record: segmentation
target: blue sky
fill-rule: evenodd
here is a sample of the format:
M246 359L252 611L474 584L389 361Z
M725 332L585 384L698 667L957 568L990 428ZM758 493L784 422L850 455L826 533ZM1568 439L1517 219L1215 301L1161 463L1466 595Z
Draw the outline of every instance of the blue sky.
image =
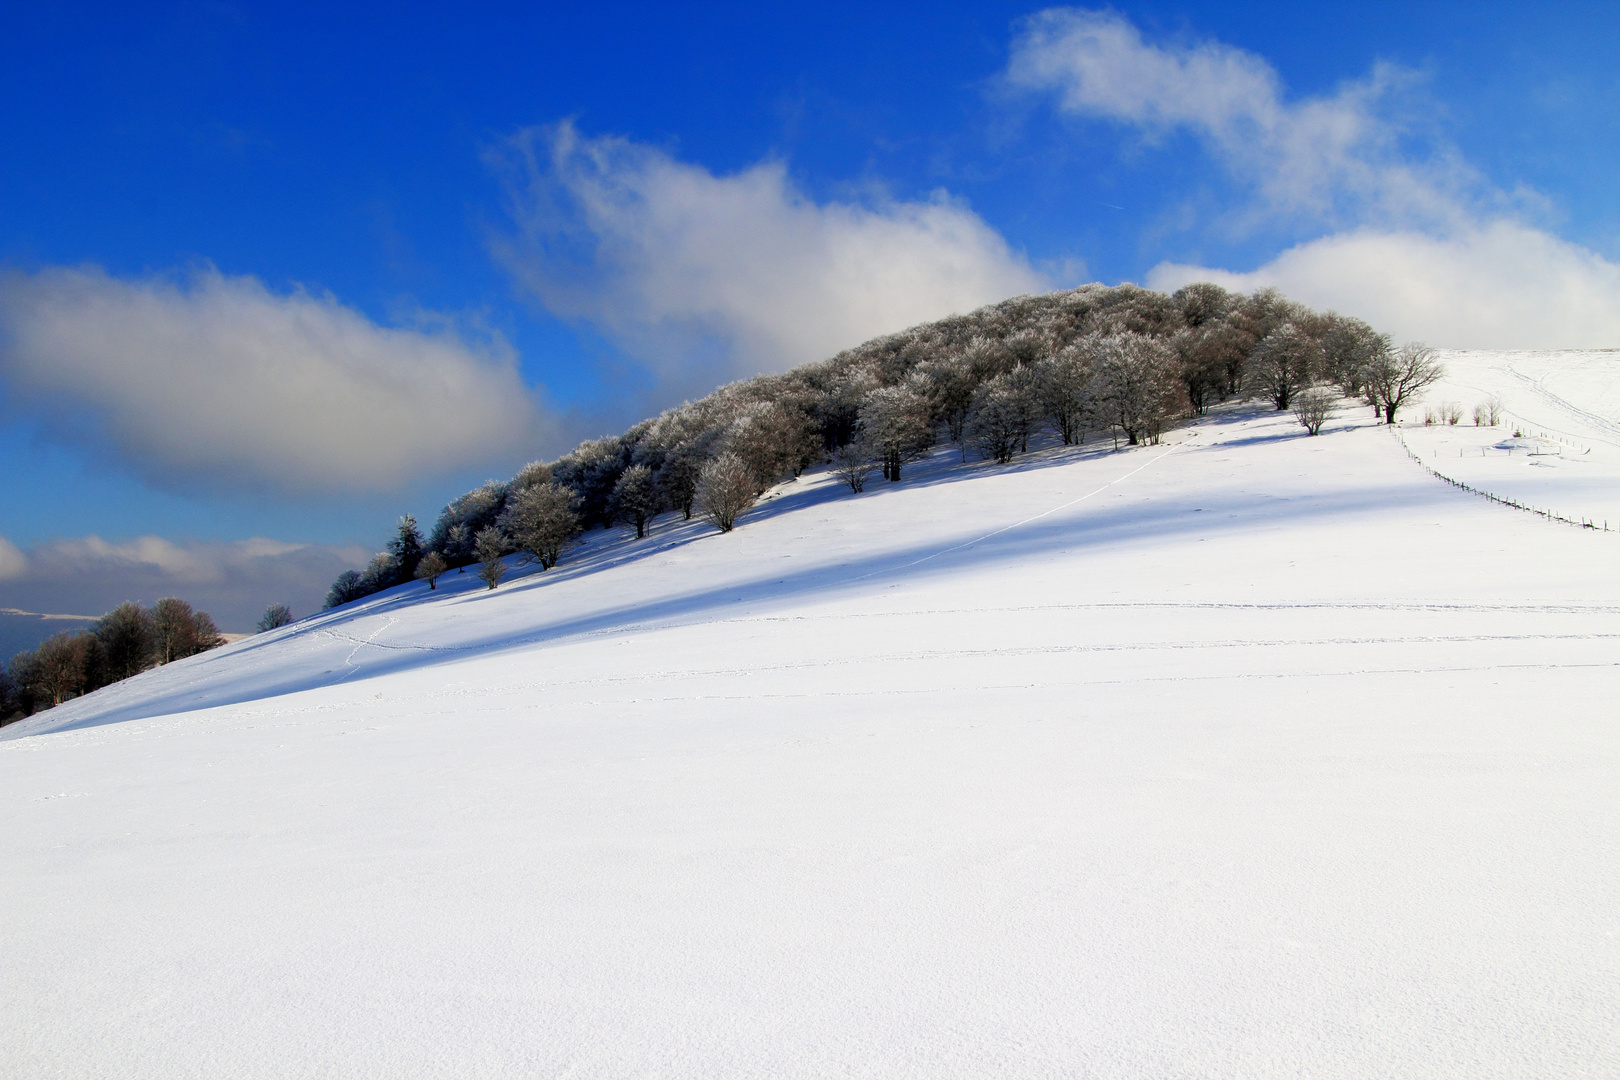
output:
M1166 287L1208 276L1240 288L1273 281L1305 301L1357 313L1399 336L1458 346L1620 347L1620 231L1614 146L1620 146L1620 17L1612 5L1339 4L1128 4L1102 10L1007 4L813 5L294 6L286 3L13 7L0 49L0 463L0 606L87 612L165 592L213 600L229 623L276 599L307 609L334 568L380 545L397 513L427 518L464 488L739 376L810 360L872 335L1027 289L1130 280ZM221 591L246 575L266 596Z

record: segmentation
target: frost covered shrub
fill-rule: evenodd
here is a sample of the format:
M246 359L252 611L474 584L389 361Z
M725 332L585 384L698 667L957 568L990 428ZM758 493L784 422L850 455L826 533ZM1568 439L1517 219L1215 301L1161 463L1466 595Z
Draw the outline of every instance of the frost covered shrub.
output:
M1444 402L1440 407L1441 413L1448 425L1455 426L1460 422L1463 414L1461 404L1454 402Z
M858 439L837 450L832 458L835 474L857 494L863 491L865 482L875 465L874 457L862 440Z
M1314 436L1319 433L1330 413L1334 399L1334 393L1323 386L1306 388L1298 394L1294 403L1294 413L1301 425L1305 427L1309 436Z

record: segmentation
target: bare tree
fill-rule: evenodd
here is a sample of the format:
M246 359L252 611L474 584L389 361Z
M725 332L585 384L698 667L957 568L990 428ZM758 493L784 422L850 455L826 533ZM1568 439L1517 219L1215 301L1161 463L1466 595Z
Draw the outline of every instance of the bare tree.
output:
M446 572L448 567L444 559L436 552L430 552L418 562L415 574L415 579L427 582L431 591L436 589L436 579Z
M1368 366L1365 375L1369 397L1382 412L1386 423L1393 424L1398 410L1425 389L1443 377L1444 371L1433 349L1421 343L1414 342L1402 346L1393 353L1385 353Z
M500 521L502 531L528 559L539 562L543 571L556 566L562 552L581 531L578 496L569 488L557 483L549 483L527 489L510 499Z
M293 620L293 616L289 607L285 604L277 603L269 606L257 624L257 631L266 632L290 624ZM439 563L442 567L442 558Z
M1475 406L1473 413L1474 422L1476 426L1495 426L1500 422L1503 406L1501 398L1493 394Z
M833 457L834 473L857 494L863 491L865 481L875 465L875 457L861 439L857 438L836 451Z
M1295 416L1306 429L1309 436L1314 436L1319 433L1331 411L1335 396L1327 387L1316 386L1304 389L1296 395L1293 405Z
M504 558L508 551L508 541L499 528L492 525L479 531L475 539L475 550L479 563L478 577L486 583L489 590L495 590L506 575L507 569Z
M54 706L85 691L88 672L88 647L92 635L78 633L64 632L51 636L36 649L30 671L35 699L47 700Z
M731 532L737 520L753 503L757 495L753 479L746 464L734 454L727 452L717 456L704 467L697 486L696 502L703 515L722 532Z
M634 526L637 538L645 537L650 520L663 508L662 498L652 470L647 465L636 465L627 469L620 477L615 486L610 502L610 509L615 519Z
M134 602L124 602L98 620L91 631L99 641L100 681L104 684L133 676L152 664L155 644L155 628L152 614Z
M196 611L185 601L171 597L161 599L154 605L152 617L155 631L157 662L163 665L222 645L224 641L211 617L204 612Z

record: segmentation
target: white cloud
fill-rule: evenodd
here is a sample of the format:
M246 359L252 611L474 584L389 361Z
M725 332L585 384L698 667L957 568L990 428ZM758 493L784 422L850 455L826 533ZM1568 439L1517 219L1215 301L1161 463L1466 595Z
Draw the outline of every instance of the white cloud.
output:
M209 267L180 280L157 277L123 281L91 266L0 276L0 370L9 392L58 437L83 440L108 451L120 464L163 486L219 488L238 485L291 493L393 490L410 479L488 460L532 438L538 411L509 350L500 343L472 344L451 325L405 329L380 327L329 295L276 294L252 277L227 277Z
M1255 271L1244 273L1170 263L1155 266L1146 279L1151 288L1172 290L1191 281L1210 280L1240 291L1272 284L1293 298L1317 307L1352 312L1404 340L1420 339L1447 348L1602 348L1620 345L1620 266L1588 250L1523 225L1500 221L1448 237L1369 231L1332 235L1291 248Z
M1455 223L1461 191L1477 186L1476 177L1442 144L1415 160L1403 140L1411 141L1415 111L1402 93L1416 87L1415 75L1381 62L1366 79L1344 83L1332 95L1287 102L1276 72L1262 57L1215 41L1169 47L1146 44L1137 28L1118 13L1054 8L1026 19L1013 44L1005 80L1016 89L1054 94L1063 112L1115 121L1157 136L1179 129L1192 133L1236 177L1255 186L1265 214L1336 220L1372 215L1406 223Z
M1491 189L1442 139L1413 139L1412 75L1379 64L1366 79L1344 84L1331 96L1288 101L1275 70L1258 56L1214 41L1166 47L1147 44L1133 25L1115 13L1057 8L1031 17L1015 40L1006 78L1014 87L1056 95L1062 111L1128 124L1153 137L1177 129L1191 132L1236 179L1252 185L1258 197L1246 212L1251 222L1296 223L1306 217L1336 232L1297 244L1248 273L1165 261L1148 272L1148 285L1169 290L1193 280L1212 280L1238 290L1273 284L1300 301L1357 315L1398 336L1456 348L1598 348L1620 346L1620 267L1592 251L1519 220L1514 206L1535 206L1533 194Z
M103 613L126 599L149 604L164 596L178 596L213 615L226 630L247 630L270 603L288 602L299 615L317 609L331 581L343 570L363 565L370 553L357 547L290 543L262 538L228 542L203 541L179 543L154 535L112 542L95 536L49 539L24 551L0 537L0 606L35 611L68 611L90 615Z
M4 537L0 537L0 582L20 577L27 571L28 561L24 553Z
M942 193L926 201L815 202L796 189L780 162L763 162L733 175L720 176L624 138L583 138L570 123L522 132L492 159L505 172L515 233L493 238L494 251L527 292L556 314L592 323L664 379L681 379L705 355L720 377L774 370L821 358L880 334L1047 286L1045 280L974 212Z

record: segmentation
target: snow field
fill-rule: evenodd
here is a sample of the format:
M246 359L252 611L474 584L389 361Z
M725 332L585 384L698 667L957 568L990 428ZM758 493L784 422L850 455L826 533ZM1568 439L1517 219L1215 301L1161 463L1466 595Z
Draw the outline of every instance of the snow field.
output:
M1425 465L1468 486L1572 521L1620 532L1620 350L1529 352L1450 351L1439 354L1447 376L1398 418L1402 440ZM1498 426L1475 427L1472 417L1474 407L1493 394L1506 408ZM1449 402L1461 408L1460 424L1424 426L1425 409L1436 409Z
M1348 411L1312 440L1286 417L1239 408L1130 452L1051 448L1004 468L936 456L894 487L875 479L860 497L817 475L785 486L728 537L663 519L647 542L598 532L560 567L484 592L469 574L406 588L144 676L0 732L0 867L0 1004L9 1020L0 1063L5 1075L902 1076L1620 1076L1612 1034L1620 1000L1620 784L1615 714L1620 582L1613 537L1551 524L1442 485L1414 465L1391 435Z

